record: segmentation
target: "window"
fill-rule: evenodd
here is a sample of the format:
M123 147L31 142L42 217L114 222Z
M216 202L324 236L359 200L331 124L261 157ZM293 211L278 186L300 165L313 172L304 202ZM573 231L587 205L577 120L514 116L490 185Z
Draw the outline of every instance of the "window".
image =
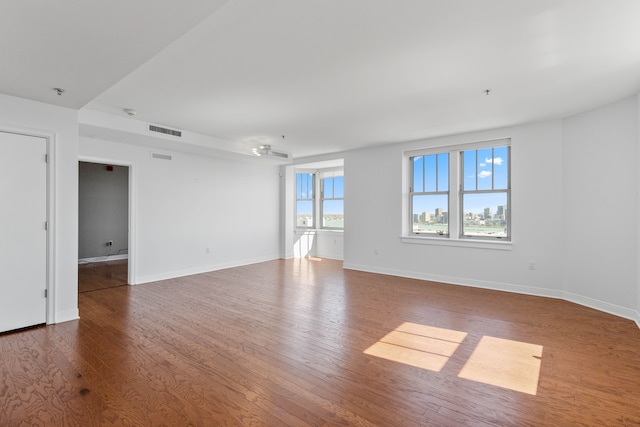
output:
M296 228L339 230L344 230L344 183L343 168L332 168L296 171Z
M465 237L486 237L509 238L509 231L508 210L510 198L509 171L509 146L500 146L480 149L464 150L461 155L462 184L461 193L461 210L463 217L461 235Z
M449 220L448 216L449 210L449 153L443 153L411 157L412 174L411 209L412 233L419 234L449 235Z
M455 239L510 240L510 139L502 140L407 153L409 177L408 207L409 219L408 234Z
M337 229L344 229L344 178L342 175L338 176L334 173L327 173L321 180L321 206L322 228Z
M296 173L296 226L300 228L313 228L315 223L315 200L314 196L315 178L315 174L306 172L302 173Z

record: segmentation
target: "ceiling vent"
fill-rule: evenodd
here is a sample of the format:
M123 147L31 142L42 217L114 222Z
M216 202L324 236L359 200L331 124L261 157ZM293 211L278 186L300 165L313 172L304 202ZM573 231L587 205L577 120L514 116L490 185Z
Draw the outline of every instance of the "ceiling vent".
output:
M155 125L149 124L149 131L154 132L155 132L178 137L182 137L182 132L178 130L171 129Z
M270 145L262 145L252 150L254 155L259 156L274 157L289 160L289 154L284 152L279 152L272 149Z
M163 154L157 153L153 153L152 152L151 157L155 159L168 160L172 160L172 156L170 155Z

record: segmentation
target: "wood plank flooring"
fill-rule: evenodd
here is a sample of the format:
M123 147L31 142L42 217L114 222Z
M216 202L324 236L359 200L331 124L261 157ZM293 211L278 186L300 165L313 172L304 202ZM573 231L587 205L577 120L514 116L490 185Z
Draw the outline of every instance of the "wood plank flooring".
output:
M110 288L79 294L80 320L0 336L0 426L503 426L640 426L640 330L633 322L563 301L344 270L337 260L280 260L148 284Z
M126 286L128 278L128 259L101 262L95 262L79 264L78 269L78 289L79 293L87 292L120 286Z

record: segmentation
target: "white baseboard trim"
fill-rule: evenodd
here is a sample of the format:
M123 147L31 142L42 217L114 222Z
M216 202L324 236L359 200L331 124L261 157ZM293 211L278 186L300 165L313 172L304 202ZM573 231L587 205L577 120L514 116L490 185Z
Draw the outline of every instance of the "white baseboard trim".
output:
M560 299L634 321L640 329L640 312L613 304L587 297L559 290L486 281L430 274L419 272L408 271L374 267L349 263L344 263L343 268L348 269L415 279L432 281L442 283L488 289L522 294Z
M53 323L58 324L56 323L61 323L74 320L78 320L80 318L79 315L79 310L77 309L73 309L71 310L57 311L55 314L55 318Z
M516 293L537 296L556 298L561 298L561 292L553 289L548 289L504 283L469 279L410 271L373 267L348 263L344 263L343 268L380 274L423 280L456 285L472 287Z
M638 313L634 310L623 307L613 304L569 292L563 292L563 299L567 301L597 310L635 321L640 328L640 323L638 323Z
M305 258L311 257L312 258L327 259L339 261L343 261L343 258L332 255L326 255L318 254L316 255L309 255Z
M280 259L280 255L273 255L271 256L261 257L250 259L240 260L186 269L154 274L137 277L134 284L136 285L187 276L225 269L237 267Z
M117 260L128 259L128 254L122 254L118 255L114 255L98 257L86 258L78 259L78 264L82 264L100 262L104 262Z

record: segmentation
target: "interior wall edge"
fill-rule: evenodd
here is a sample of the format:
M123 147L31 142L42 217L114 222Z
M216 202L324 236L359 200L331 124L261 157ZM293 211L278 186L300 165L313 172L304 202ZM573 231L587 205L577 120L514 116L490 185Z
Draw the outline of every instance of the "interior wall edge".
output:
M80 318L79 313L79 309L71 309L73 310L69 310L57 311L55 314L55 319L53 323L57 324L75 320L77 320Z

